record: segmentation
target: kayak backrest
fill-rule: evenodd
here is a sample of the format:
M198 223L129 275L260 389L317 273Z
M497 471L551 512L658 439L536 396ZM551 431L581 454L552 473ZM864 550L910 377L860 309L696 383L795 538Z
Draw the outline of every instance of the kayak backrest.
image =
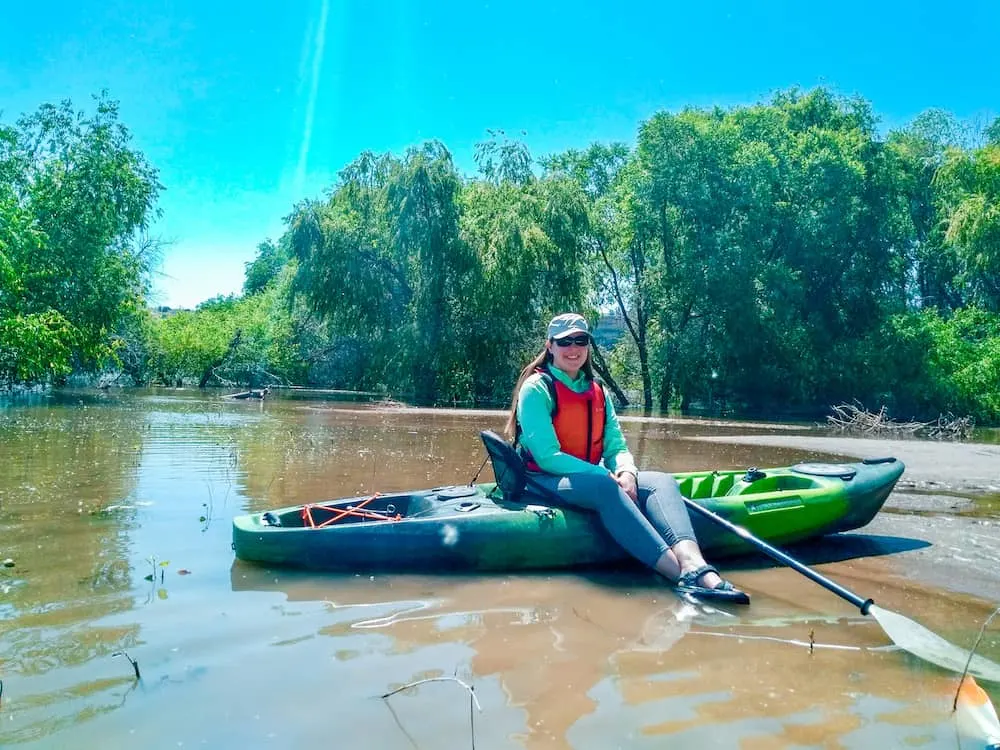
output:
M489 430L483 430L480 435L490 459L497 484L505 499L509 501L517 501L524 491L526 483L527 471L523 461L514 448L500 436Z

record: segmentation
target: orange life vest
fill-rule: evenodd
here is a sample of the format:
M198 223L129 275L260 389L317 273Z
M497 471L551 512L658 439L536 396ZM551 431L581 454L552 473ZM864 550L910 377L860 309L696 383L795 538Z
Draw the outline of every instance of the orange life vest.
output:
M576 392L555 378L545 369L539 367L538 372L547 386L554 403L552 421L561 451L593 464L598 464L603 457L606 415L605 392L597 381L591 381L589 389L582 393ZM527 450L522 448L527 468L532 471L542 471Z

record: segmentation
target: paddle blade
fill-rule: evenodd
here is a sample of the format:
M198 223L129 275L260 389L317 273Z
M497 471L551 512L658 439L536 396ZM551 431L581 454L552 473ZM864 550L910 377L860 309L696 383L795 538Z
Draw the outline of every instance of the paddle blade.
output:
M966 675L959 689L955 706L955 721L960 734L982 742L989 747L993 747L1000 743L1000 722L995 709L987 694L975 681L972 676Z
M876 619L882 628L895 645L920 658L945 669L959 673L964 673L968 661L968 672L983 680L1000 684L1000 665L975 654L969 663L969 652L950 643L933 632L912 620L893 611L884 609L872 604L868 613Z

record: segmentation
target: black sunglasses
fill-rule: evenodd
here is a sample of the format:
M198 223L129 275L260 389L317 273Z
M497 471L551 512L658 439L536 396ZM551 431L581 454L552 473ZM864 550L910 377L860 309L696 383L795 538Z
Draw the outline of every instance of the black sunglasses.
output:
M589 335L584 334L582 335L554 339L557 346L565 348L574 345L584 347L589 345L591 339Z

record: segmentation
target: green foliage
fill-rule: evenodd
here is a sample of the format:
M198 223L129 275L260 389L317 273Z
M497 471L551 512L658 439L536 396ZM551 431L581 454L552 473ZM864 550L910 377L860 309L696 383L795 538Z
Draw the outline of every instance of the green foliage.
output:
M117 369L118 377L125 375L134 385L144 385L149 383L152 377L156 322L150 309L145 307L139 307L119 321L112 338L112 345L115 354L111 369Z
M268 239L258 245L256 258L251 262L245 263L245 279L243 287L243 294L250 295L262 292L277 279L281 271L288 262L290 258L287 251L277 246Z
M464 300L467 311L465 329L469 344L466 354L475 372L473 398L502 402L508 396L520 368L540 350L542 324L554 314L568 309L582 309L588 290L587 254L583 246L589 222L585 195L575 183L562 177L551 176L525 183L476 181L469 184L462 195L461 236L478 261Z
M523 185L532 181L533 175L531 167L532 163L530 153L524 144L516 140L507 138L503 130L488 130L491 139L476 144L474 158L481 174L485 180L494 184L501 184L505 183Z
M640 125L636 148L599 144L546 157L537 176L526 148L499 130L476 148L479 177L460 179L440 143L409 150L402 158L366 153L343 171L328 200L298 206L278 247L289 247L298 264L291 290L329 329L314 332L310 373L325 358L337 357L338 369L324 374L362 388L382 385L422 400L501 401L521 364L538 350L540 325L555 311L612 306L623 316L627 338L608 353L613 372L629 390L641 389L646 407L715 402L745 409L786 408L884 394L891 374L884 361L886 322L933 303L954 312L976 298L985 302L986 280L997 277L989 193L992 164L989 147L960 169L957 156L970 133L949 114L933 110L881 141L868 103L818 90L780 92L768 102L748 107L659 113Z
M387 384L397 393L411 393L418 401L463 401L495 397L500 371L508 388L511 365L503 353L523 346L523 335L529 326L537 330L539 310L569 299L580 300L579 239L586 216L582 193L570 181L535 180L526 169L529 159L520 149L506 146L489 154L491 179L464 183L454 169L450 154L438 143L407 151L403 158L365 154L342 172L340 181L327 203L305 203L294 212L286 239L299 264L292 290L307 302L311 310L330 323L332 335L352 342L368 361L361 388Z
M907 294L909 305L916 307L932 306L942 309L954 309L963 305L963 285L959 277L959 261L954 249L945 242L945 225L939 214L934 177L944 162L947 150L957 136L959 128L954 120L937 111L930 111L919 116L908 128L891 133L886 144L887 158L891 161L893 177L905 209L899 212L899 232L905 239L901 246L904 250L911 277Z
M983 134L987 145L1000 146L1000 117L996 117L993 121L985 130Z
M883 385L898 409L923 417L934 417L943 412L973 416L982 423L997 423L1000 419L1000 315L981 309L969 307L958 311L952 317L944 317L935 309L895 316L888 321L886 339L888 343L887 360L888 381Z
M100 367L113 352L111 333L119 321L141 303L149 258L135 238L145 228L160 188L153 168L130 145L130 134L118 120L117 104L101 96L91 116L74 110L69 102L42 106L35 114L21 118L15 127L0 127L0 319L11 338L0 338L0 358L5 364L4 375L10 382L29 382L67 372L74 362L83 367Z
M570 177L580 185L591 199L597 199L609 195L613 190L618 174L628 163L632 153L626 145L618 143L608 145L596 143L584 150L572 149L543 159L542 164L547 173Z
M970 289L972 301L994 311L1000 311L1000 145L990 145L969 154L955 149L949 151L943 165L936 175L935 182L939 189L939 201L947 220L945 240L954 247L962 269L961 277Z
M20 315L16 314L0 318L0 341L4 342L0 348L0 376L9 384L35 382L49 378L58 378L71 372L70 360L76 341L76 329L57 311L48 311L43 313Z
M263 293L243 298L222 298L203 303L196 311L183 311L160 320L155 325L150 367L155 379L167 383L194 381L202 386L214 383L254 386L296 377L301 369L284 307L277 302L278 289L269 289Z
M659 112L639 126L635 147L599 143L534 160L524 144L497 130L476 147L477 176L462 177L442 143L429 142L399 155L363 153L343 170L326 198L296 205L281 239L261 242L246 269L242 296L216 297L192 311L157 317L142 306L152 244L140 239L160 188L155 172L133 148L112 102L100 97L91 116L68 105L46 106L12 126L0 126L0 380L7 384L58 379L75 367L93 369L111 361L136 382L260 385L285 381L381 391L423 402L504 403L522 364L538 352L543 324L555 312L613 310L624 320L624 336L604 351L613 377L648 407L708 405L746 410L818 408L855 398L880 401L920 418L948 410L1000 421L1000 147L994 122L975 149L976 133L946 112L930 109L901 130L880 138L868 103L820 89L786 91L754 106Z
M884 150L875 140L873 117L865 102L838 99L822 89L804 94L794 91L777 95L770 104L735 109L658 114L642 125L634 161L618 172L614 203L606 208L609 267L618 278L614 297L635 318L633 334L640 353L647 347L652 380L659 380L660 405L664 409L678 395L682 405L711 396L755 408L816 398L839 387L838 350L880 323L887 311L904 307L905 263L897 254L899 201Z

